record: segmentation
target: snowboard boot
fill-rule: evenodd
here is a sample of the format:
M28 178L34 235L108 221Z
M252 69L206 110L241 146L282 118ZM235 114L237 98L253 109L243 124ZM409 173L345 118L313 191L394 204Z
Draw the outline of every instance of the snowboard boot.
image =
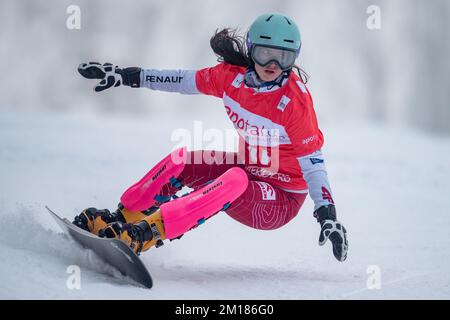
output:
M131 222L132 220L126 222L120 221L113 222L109 224L103 229L99 231L99 237L115 238L119 239L126 243L135 253L139 255L143 251L147 250L154 246L159 247L163 245L163 240L166 239L161 213L159 209L156 209L147 215L142 212L135 212L125 211L126 214L134 219L138 217L138 220ZM121 212L125 212L123 208Z
M106 209L88 208L82 211L79 215L75 217L72 223L79 227L96 235L98 235L100 230L105 228L109 224L115 222L130 223L134 223L142 220L148 216L153 211L157 210L157 206L154 206L149 209L145 211L132 211L125 209L123 205L119 202L118 209L114 212L109 211L111 210Z
M125 222L124 218L119 210L115 212L111 213L108 209L97 209L92 207L84 210L77 216L74 219L73 224L83 229L96 235L98 235L99 231L106 227L110 223L117 221L121 221Z
M140 221L144 219L153 212L157 210L159 208L155 206L153 206L147 210L143 211L132 211L125 208L124 207L121 202L120 204L119 202L118 208L116 212L120 212L121 216L123 217L122 222L131 223L135 223Z

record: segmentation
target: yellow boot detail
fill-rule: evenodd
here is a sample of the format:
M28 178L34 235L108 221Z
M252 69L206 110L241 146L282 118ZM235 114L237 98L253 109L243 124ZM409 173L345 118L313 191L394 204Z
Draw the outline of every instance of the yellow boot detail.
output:
M143 230L143 241L137 241L133 240L133 237L129 235L128 231L125 231L122 235L122 240L126 242L136 253L139 253L147 250L154 246L158 247L162 245L162 241L166 239L162 218L160 210L158 210L153 213L137 223L133 224Z
M84 210L83 210L80 215L85 220L88 231L96 235L98 235L100 230L106 227L108 223L103 220L102 214L107 213L105 212L109 213L109 211L103 210L98 210L94 208L89 208Z
M143 212L139 211L131 211L125 208L122 208L120 211L126 222L127 223L135 223L141 221L147 217Z
M166 239L160 210L158 210L147 216L146 216L141 220L133 224L129 223L115 222L107 225L101 232L101 236L105 236L109 238L116 238L121 240L127 244L134 252L138 254L149 249L154 246L158 247L162 245L162 240Z
M153 213L149 216L145 217L144 220L150 227L152 234L152 239L144 242L143 244L142 251L146 251L154 246L158 247L162 245L162 241L166 239L166 237L164 229L164 225L162 219L161 211L159 209Z

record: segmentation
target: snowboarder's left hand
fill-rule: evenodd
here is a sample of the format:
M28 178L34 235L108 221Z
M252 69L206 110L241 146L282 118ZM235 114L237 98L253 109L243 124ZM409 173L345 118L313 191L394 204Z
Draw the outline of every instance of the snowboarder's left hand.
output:
M348 248L348 244L345 227L340 222L336 220L336 213L335 206L330 204L330 205L321 207L314 212L314 215L317 219L321 226L321 230L319 240L319 245L323 246L329 238L333 247L333 253L336 259L342 262L346 260Z

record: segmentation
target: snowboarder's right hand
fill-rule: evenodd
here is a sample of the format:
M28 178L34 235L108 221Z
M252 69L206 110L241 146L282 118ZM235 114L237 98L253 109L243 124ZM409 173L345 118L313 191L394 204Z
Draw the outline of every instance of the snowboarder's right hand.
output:
M94 91L99 92L108 89L112 87L117 87L121 85L131 86L136 88L140 87L140 78L141 68L135 67L131 67L122 69L117 66L114 66L110 63L104 63L103 65L97 62L89 62L87 63L83 63L78 66L78 72L84 77L88 79L102 79L99 83L94 86Z

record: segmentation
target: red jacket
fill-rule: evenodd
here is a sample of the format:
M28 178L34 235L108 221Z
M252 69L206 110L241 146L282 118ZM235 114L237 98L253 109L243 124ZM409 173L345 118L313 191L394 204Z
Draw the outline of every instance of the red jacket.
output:
M222 98L228 115L239 135L241 141L239 151L240 157L249 172L272 184L287 190L306 190L307 186L305 181L297 158L308 155L320 149L323 144L323 136L318 126L311 96L305 85L295 73L291 72L289 77L281 87L257 89L245 86L243 79L247 68L235 66L225 63L221 63L215 66L197 71L195 79L197 88L201 93Z

